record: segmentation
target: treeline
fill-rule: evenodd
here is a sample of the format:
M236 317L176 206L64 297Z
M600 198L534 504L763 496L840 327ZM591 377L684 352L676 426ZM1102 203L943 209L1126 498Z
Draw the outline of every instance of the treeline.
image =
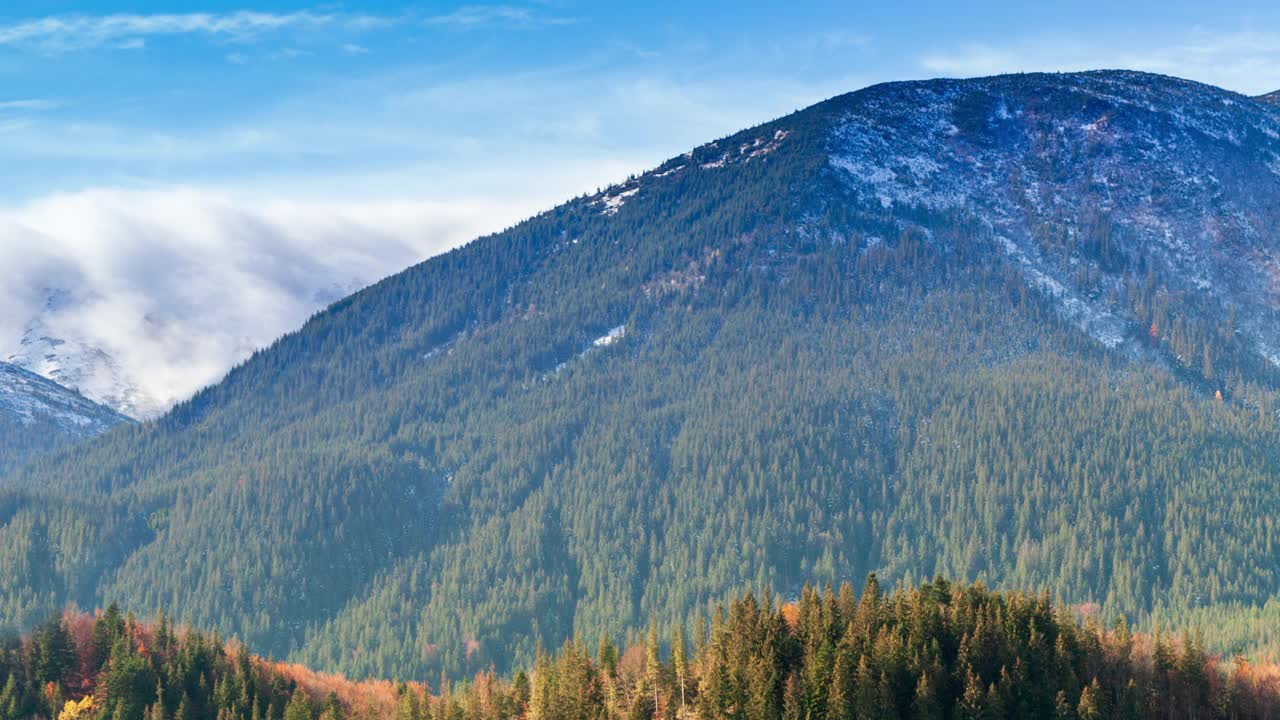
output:
M95 615L69 611L40 625L23 639L14 634L0 640L0 720L259 720L338 720L348 718L391 718L398 703L412 697L416 707L425 697L424 685L370 681L357 683L252 656L244 646L211 634L174 627L164 616L147 624L113 606Z
M69 613L44 625L24 641L7 640L0 657L0 719L215 720L598 720L602 719L677 720L1013 719L1268 718L1280 715L1280 669L1223 661L1209 653L1195 634L1135 636L1122 617L1108 628L1040 595L993 592L980 585L954 585L942 579L886 595L872 575L859 597L847 583L837 591L806 588L795 602L780 603L770 591L745 595L690 624L682 623L664 640L654 627L620 647L606 634L594 651L573 639L554 654L539 650L533 667L503 680L489 670L462 684L443 681L434 693L419 683L353 682L251 657L243 648L197 632L175 632L164 619L146 626L112 607L95 617Z
M709 627L697 623L689 646L678 627L663 652L655 631L620 654L606 637L593 657L584 644L568 641L555 658L541 652L530 678L520 675L507 687L482 678L441 714L442 718L518 717L501 709L521 706L527 693L527 717L545 720L600 718L719 718L809 720L920 718L956 719L1045 718L1092 720L1103 718L1264 718L1280 713L1280 675L1274 667L1254 667L1243 661L1225 663L1208 653L1197 635L1138 637L1122 618L1109 628L1050 602L1047 595L991 592L981 585L953 585L943 579L885 596L873 575L859 598L846 583L838 592L806 588L796 603L778 604L767 591L759 599L750 593L714 614ZM494 708L490 712L468 713L472 708Z

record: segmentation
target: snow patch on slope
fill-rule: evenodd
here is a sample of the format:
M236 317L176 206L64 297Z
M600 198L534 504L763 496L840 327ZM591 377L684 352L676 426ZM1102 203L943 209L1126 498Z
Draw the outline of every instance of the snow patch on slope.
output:
M47 379L11 364L0 362L0 413L15 419L20 423L28 425L40 420L51 421L64 431L82 437L89 437L128 420L113 411Z
M1065 285L1038 269L1035 264L1020 247L1006 237L997 237L1006 253L1022 270L1033 286L1041 290L1056 301L1060 311L1067 320L1108 348L1118 347L1125 339L1126 324L1124 320L1105 310L1098 308L1081 298Z
M626 325L620 325L609 330L606 334L595 339L592 344L592 347L597 348L607 347L613 344L625 336L626 329Z
M605 194L598 202L604 206L600 214L607 215L614 215L626 203L627 199L637 195L640 191L640 187L633 187L633 188L622 190L612 194Z

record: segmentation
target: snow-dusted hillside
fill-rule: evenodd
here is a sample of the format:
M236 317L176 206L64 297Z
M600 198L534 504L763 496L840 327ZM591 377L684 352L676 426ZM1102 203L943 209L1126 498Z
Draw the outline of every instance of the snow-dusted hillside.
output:
M1016 75L974 80L890 83L834 100L839 111L831 133L829 163L852 193L864 203L890 208L921 208L942 213L971 213L989 225L1006 257L1022 267L1029 283L1054 299L1064 315L1109 348L1168 329L1142 325L1126 305L1133 280L1150 278L1170 305L1170 316L1195 314L1199 321L1231 328L1229 334L1277 366L1280 361L1280 108L1231 92L1193 82L1135 72Z
M116 412L54 382L9 363L0 362L0 416L24 426L39 423L51 424L58 430L74 437L88 437L98 434L115 425L129 420Z

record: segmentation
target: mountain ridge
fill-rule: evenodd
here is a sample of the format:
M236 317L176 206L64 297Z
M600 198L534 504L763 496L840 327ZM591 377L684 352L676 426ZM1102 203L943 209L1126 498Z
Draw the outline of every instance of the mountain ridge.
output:
M747 585L794 593L805 579L834 583L876 571L893 584L941 574L1048 590L1065 600L1138 615L1262 603L1280 592L1280 568L1250 558L1270 557L1268 519L1279 506L1275 362L1265 351L1277 318L1267 284L1273 256L1280 143L1277 113L1243 96L1185 81L1125 71L885 84L842 96L688 151L649 172L412 267L336 303L167 415L35 466L7 483L0 544L27 549L0 563L0 607L19 623L47 604L121 597L140 610L180 603L198 621L239 635L272 653L355 674L420 675L527 661L544 645L709 609ZM45 563L36 529L59 542L59 563ZM87 523L83 502L102 509Z
M5 436L0 446L0 474L22 464L35 454L71 445L102 433L117 425L131 423L130 419L107 407L94 402L74 391L15 365L0 361L0 426Z

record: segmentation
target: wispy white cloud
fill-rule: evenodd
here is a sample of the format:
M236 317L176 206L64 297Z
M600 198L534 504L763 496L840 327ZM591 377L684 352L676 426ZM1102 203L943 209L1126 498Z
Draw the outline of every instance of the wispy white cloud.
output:
M427 24L462 27L472 27L497 23L520 24L530 25L535 24L551 25L573 23L571 18L556 16L550 16L535 12L528 8L506 5L468 5L446 14L432 16L426 19Z
M347 15L307 12L277 13L250 11L238 11L229 13L131 14L86 15L82 14L43 17L0 25L0 46L32 47L51 52L63 52L105 47L120 48L143 47L148 37L196 34L237 42L243 42L265 34L293 28L340 26L356 29L368 29L394 22L390 19L364 15Z
M1197 28L1164 44L1115 44L1060 37L1040 37L1009 43L968 43L943 51L926 54L919 59L919 66L930 73L963 77L1034 71L1069 71L1106 68L1124 68L1179 76L1250 94L1260 94L1280 87L1280 33L1249 31L1221 31Z
M5 258L4 282L0 284L0 360L22 352L21 339L34 326L40 335L68 341L55 352L82 350L88 371L74 380L88 396L103 400L124 385L135 388L133 411L150 415L217 379L251 352L299 325L313 312L353 290L485 232L495 230L532 210L517 203L373 201L356 202L252 201L213 191L188 188L162 191L99 190L51 196L8 210L0 210L0 257Z
M0 100L0 112L9 111L21 111L34 112L51 110L59 106L54 101L42 98L21 98L23 99L4 100Z

